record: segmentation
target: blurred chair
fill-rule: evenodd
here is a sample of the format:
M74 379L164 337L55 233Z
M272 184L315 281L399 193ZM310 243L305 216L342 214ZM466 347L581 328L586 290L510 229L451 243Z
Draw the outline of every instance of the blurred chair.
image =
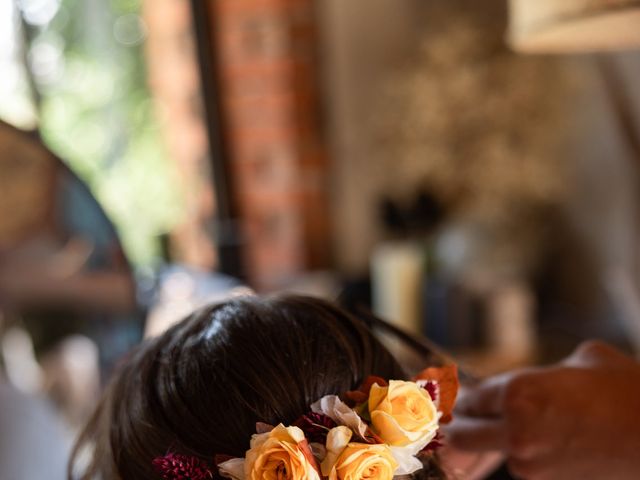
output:
M34 135L0 122L0 358L0 480L66 479L66 466L74 427L84 422L97 401L101 380L122 355L142 338L144 316L137 302L137 288L132 270L125 256L116 231L101 207L81 180Z
M51 350L68 335L84 334L99 345L100 368L107 370L133 345L141 338L144 317L138 306L136 284L132 270L125 256L116 231L101 207L81 180L33 134L21 131L0 121L0 190L2 194L0 205L0 311L2 315L0 331L22 329L29 334L35 352L39 357ZM16 359L15 347L12 352L2 351L5 357L9 353ZM11 364L5 359L5 369Z

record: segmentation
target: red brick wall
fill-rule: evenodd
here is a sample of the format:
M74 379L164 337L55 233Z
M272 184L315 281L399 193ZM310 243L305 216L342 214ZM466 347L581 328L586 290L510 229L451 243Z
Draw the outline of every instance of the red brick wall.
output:
M217 252L207 227L214 215L215 204L209 167L207 135L202 111L201 91L190 6L187 1L159 0L146 0L143 5L143 15L148 27L148 36L145 46L149 83L162 120L163 136L171 160L174 164L175 180L183 195L184 208L182 221L170 232L172 260L206 269L214 269L217 264Z
M251 282L259 288L271 288L307 269L327 266L329 255L326 186L327 163L321 142L316 75L313 4L312 0L216 0L211 7L221 87L223 115L230 155L230 176L240 219L244 245L244 263Z

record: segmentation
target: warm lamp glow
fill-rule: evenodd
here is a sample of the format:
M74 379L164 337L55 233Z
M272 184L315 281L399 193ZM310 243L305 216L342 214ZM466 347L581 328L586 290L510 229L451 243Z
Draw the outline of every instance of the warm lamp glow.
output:
M530 53L555 53L588 52L611 50L624 50L640 48L640 1L636 0L510 0L510 24L509 41L514 50Z

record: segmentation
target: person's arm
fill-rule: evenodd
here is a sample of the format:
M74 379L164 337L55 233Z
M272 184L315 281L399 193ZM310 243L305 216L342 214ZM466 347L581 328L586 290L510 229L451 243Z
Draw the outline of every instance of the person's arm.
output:
M507 455L509 468L518 478L537 480L608 479L624 480L640 478L640 364L603 343L589 342L578 348L574 354L556 366L540 369L522 370L491 378L474 387L465 390L459 399L456 418L446 433L451 444L457 448L476 451L501 450Z

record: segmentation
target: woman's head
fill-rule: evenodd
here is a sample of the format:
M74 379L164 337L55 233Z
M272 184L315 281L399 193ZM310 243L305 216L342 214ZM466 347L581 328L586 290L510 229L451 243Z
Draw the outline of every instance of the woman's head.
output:
M84 479L98 472L105 480L119 477L123 480L155 478L151 461L170 450L210 459L215 454L243 456L257 422L289 424L308 411L309 405L325 395L349 391L371 374L386 378L403 378L402 369L362 322L323 300L294 296L270 297L241 297L200 310L166 332L142 345L126 362L115 377L102 404L80 440L79 448L95 441L93 464Z

